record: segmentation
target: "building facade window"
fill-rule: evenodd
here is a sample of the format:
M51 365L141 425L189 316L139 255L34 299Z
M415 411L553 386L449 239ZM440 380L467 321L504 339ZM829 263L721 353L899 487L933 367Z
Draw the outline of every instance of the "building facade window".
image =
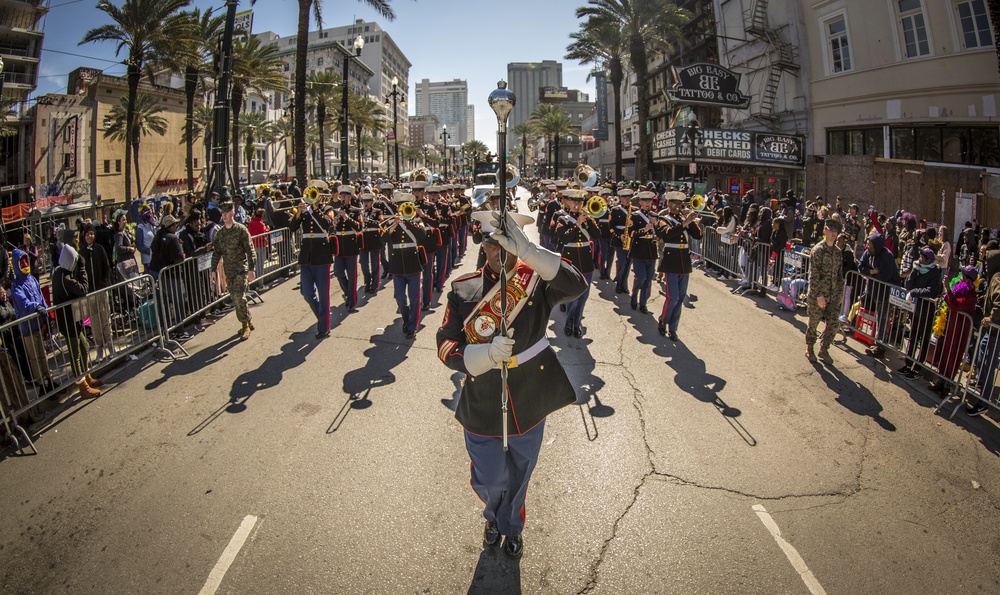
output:
M930 49L921 0L897 0L904 45L905 57L910 58L924 56L930 54Z
M894 127L890 128L891 144L891 157L897 159L919 160L993 167L1000 167L1000 127L932 126L916 127Z
M118 160L115 160L115 173L121 173L122 169L122 162L120 159L116 159Z
M989 47L993 46L994 42L985 0L965 0L957 2L956 7L958 13L960 32L962 36L963 44L966 49Z
M104 160L103 163L103 172L106 174L110 173L111 168L111 164L110 160Z
M845 17L841 16L825 23L825 27L828 39L828 45L830 49L830 69L832 73L838 73L852 70L852 62Z
M876 128L827 130L827 155L870 155L881 158L884 154L883 128Z

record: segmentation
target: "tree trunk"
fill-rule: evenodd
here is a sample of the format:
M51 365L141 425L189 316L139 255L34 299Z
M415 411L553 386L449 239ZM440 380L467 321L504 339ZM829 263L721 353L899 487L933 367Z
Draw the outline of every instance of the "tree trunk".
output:
M232 119L231 128L232 177L235 185L238 190L240 175L240 161L241 153L239 142L239 124L238 119L241 112L244 95L243 90L234 85L231 91L231 115ZM249 180L249 163L248 165L248 182Z
M648 94L647 84L648 80L648 69L646 48L641 37L635 36L630 39L630 56L632 68L636 75L637 97L638 142L635 157L636 170L635 179L643 182L648 179L649 153L649 136L646 127L649 115Z
M610 77L613 89L613 93L615 109L614 122L614 128L616 136L615 141L615 163L614 178L616 182L623 180L623 155L622 124L622 111L621 107L622 91L621 87L624 77L623 69L621 62L617 60L611 63L610 73Z
M294 120L293 146L296 176L303 181L308 177L307 172L306 115L306 64L308 49L308 38L310 18L310 11L313 0L298 0L299 11L296 44L295 76L293 110Z
M325 103L321 101L317 106L317 123L321 140L320 147L320 159L321 163L320 167L321 173L321 178L326 182L327 176L325 161L325 130L326 108Z
M185 164L188 181L188 191L194 193L193 148L194 142L193 135L194 101L197 88L199 70L188 67L185 71L185 86L186 108L185 132L186 138L185 147L186 151L185 158Z
M135 166L135 175L137 187L137 198L141 198L143 196L143 192L139 167L139 136L137 132L134 136L132 153Z
M560 135L556 134L554 137L554 152L555 174L558 179L560 173L558 168L559 166L559 155Z
M126 114L126 131L124 138L128 139L132 137L132 131L134 127L136 98L141 77L141 59L133 54L129 58L127 69L128 96ZM124 181L125 201L126 205L130 205L132 200L131 187L131 169L132 147L129 141L125 141L125 162Z
M360 171L362 168L362 148L361 144L362 136L362 127L358 126L355 126L356 140L356 150L358 161L358 172L360 175ZM346 184L350 182L345 181Z

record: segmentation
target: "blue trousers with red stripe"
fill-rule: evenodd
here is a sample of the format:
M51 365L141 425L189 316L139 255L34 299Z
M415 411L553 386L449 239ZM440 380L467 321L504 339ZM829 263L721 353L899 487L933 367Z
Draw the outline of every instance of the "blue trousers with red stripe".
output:
M437 291L443 291L444 283L450 273L449 263L450 259L450 242L446 240L443 245L437 248L435 256L434 287Z
M381 270L380 263L380 250L361 251L361 267L364 283L366 287L373 284L377 287L380 281Z
M300 265L300 292L307 302L317 319L318 333L327 332L330 328L330 264L323 265Z
M334 266L334 273L346 298L345 304L348 309L356 307L358 255L354 255L356 256L335 257Z
M485 519L496 523L500 534L508 536L521 535L525 522L525 503L527 487L538 457L543 437L545 420L520 436L509 436L507 453L503 451L502 438L480 436L465 432L466 445L471 461L471 486L485 505L483 515Z
M403 328L404 332L412 331L417 332L420 316L420 272L408 275L393 275L394 298L396 302L403 320Z
M683 310L683 302L687 294L687 290L689 278L689 274L676 274L666 273L666 297L664 307L659 322L660 326L666 326L670 332L676 333L679 325L679 321Z
M432 298L432 289L434 285L435 258L436 250L427 252L427 263L424 265L422 273L421 302L424 306L431 304Z
M655 276L655 261L635 259L632 262L634 274L635 275L631 292L632 299L637 299L640 306L645 307L650 296L653 277Z

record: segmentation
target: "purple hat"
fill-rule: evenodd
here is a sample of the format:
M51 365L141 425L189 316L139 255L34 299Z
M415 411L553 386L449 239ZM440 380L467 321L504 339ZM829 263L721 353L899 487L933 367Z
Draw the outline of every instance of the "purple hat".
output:
M974 280L979 276L978 270L974 266L970 265L969 266L961 267L962 274L971 279Z
M929 247L925 247L920 250L920 254L929 260L934 261L936 256L935 252Z

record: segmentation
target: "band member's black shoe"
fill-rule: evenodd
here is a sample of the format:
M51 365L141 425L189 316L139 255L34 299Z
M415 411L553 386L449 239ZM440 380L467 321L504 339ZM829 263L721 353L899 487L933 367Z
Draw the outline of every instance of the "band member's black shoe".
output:
M583 334L583 332L582 327L575 327L573 334L574 337L580 339L578 338L582 338Z
M677 335L676 332L670 331L667 335L668 339L675 342L679 340Z
M660 323L659 325L658 323L657 329L658 333L662 336L666 336L666 328L665 324Z
M616 289L615 290L617 294L625 293L625 289L620 285L616 285Z
M505 536L504 544L503 548L505 553L512 558L519 558L523 554L524 548L522 537L520 535L516 536Z
M649 314L649 311L645 305L640 305L639 307L639 311L643 314Z
M326 331L322 331L317 333L316 335L316 339L324 339L329 337L330 336L330 332L331 331L327 330Z
M430 309L429 305L426 305L426 304L421 307L421 311L424 312L429 312L430 310Z
M630 304L632 310L637 310L638 306L637 298L636 297L632 297Z
M406 338L410 340L411 340L415 339L416 333L413 331L407 331L406 334Z
M485 524L483 538L483 546L485 547L498 545L500 535L496 523L488 521Z
M356 307L352 306L346 311L349 313L357 313L358 311L358 309Z
M386 271L382 273L381 277L382 279L386 279L389 275L390 274Z
M564 327L564 334L568 337L573 335L573 325L569 323L567 323Z

